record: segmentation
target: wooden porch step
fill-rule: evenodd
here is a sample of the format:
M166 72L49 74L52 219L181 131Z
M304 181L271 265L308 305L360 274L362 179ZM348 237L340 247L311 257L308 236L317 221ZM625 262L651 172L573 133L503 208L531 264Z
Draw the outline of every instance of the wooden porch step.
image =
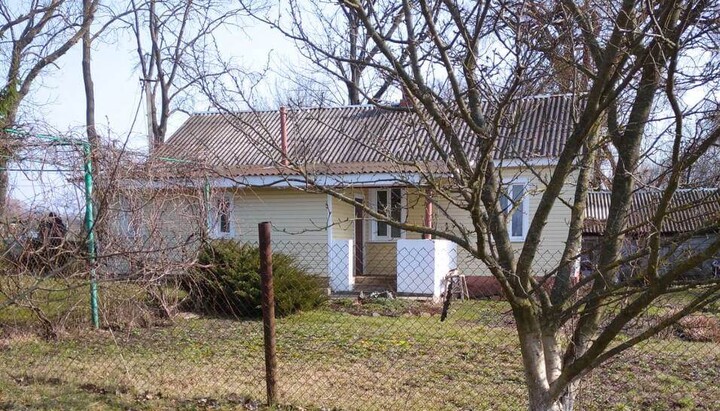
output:
M395 292L396 288L396 277L386 276L364 276L355 276L355 284L353 291L373 292L390 291Z

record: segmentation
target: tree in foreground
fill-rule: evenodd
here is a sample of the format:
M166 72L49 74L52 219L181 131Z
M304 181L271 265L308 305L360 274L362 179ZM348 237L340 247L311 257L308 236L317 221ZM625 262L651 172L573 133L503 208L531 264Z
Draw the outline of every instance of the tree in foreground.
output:
M718 237L698 248L682 247L683 236L668 240L661 236L663 223L674 210L673 199L689 169L718 142L720 128L706 120L715 117L719 107L712 90L717 88L720 70L709 54L719 38L718 4L706 1L682 0L654 2L627 0L620 2L559 0L536 3L488 0L481 2L406 0L396 9L385 2L356 0L309 11L290 5L293 21L283 30L313 53L313 61L337 76L343 72L333 67L369 67L384 79L391 79L406 98L406 107L384 105L372 98L377 90L349 76L344 84L352 84L360 97L389 110L411 110L427 137L435 158L441 158L442 179L430 171L434 167L420 155L409 161L377 148L401 169L421 173L423 182L396 181L417 186L448 216L451 208L462 210L468 223L451 224L449 229L415 225L364 205L367 214L392 226L450 240L487 266L513 309L531 410L573 410L579 382L593 369L719 298L720 280L711 277L688 284L678 281L687 271L702 264L720 251ZM516 104L529 96L559 92L571 94L574 104L572 128L557 157L557 165L537 176L538 202L521 248L512 244L507 218L522 199L507 192L507 182L512 179L496 155L513 125ZM646 242L629 253L625 247L626 233L632 229L630 215L640 167L649 158L644 146L648 141L669 153L661 171L664 183L649 219ZM598 246L595 268L577 283L571 280L581 249L588 194L596 181L605 181L611 191L604 234ZM318 14L336 7L358 24L376 53L357 59L329 41L314 41L307 26L328 20ZM570 214L562 258L554 269L539 277L533 269L538 260L552 209L565 206ZM623 331L662 297L691 288L695 290L680 309L628 336ZM313 165L292 157L281 169L303 176L311 188L352 204L354 200L342 191L314 183ZM379 30L377 22L387 20L386 10L397 10L399 23L394 30ZM710 217L702 230L718 230L718 219ZM267 136L268 147L277 147L277 136ZM606 159L605 166L597 167L598 152ZM679 259L675 252L682 249L685 257ZM521 166L533 171L530 161ZM279 18L274 25L289 24ZM468 140L476 144L468 151Z
M9 127L16 127L18 111L23 100L28 95L42 73L50 70L58 59L66 53L82 38L92 21L92 15L97 8L99 0L86 2L86 13L80 3L75 1L55 0L47 2L32 0L21 5L1 3L0 9L0 52L4 57L0 65L3 75L0 97L0 136L3 140L0 144L0 179L0 214L3 214L8 188L7 164L17 150L18 144L4 130Z

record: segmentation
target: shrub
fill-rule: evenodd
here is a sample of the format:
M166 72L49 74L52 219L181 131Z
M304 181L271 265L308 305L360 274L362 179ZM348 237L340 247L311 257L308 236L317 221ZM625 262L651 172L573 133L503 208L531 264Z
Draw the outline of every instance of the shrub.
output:
M194 310L211 314L232 315L240 317L256 317L261 315L261 290L259 270L260 266L260 253L257 247L246 244L242 245L232 240L216 240L205 246L199 256L199 263L183 286L189 294L189 302ZM320 285L319 278L307 274L291 256L278 253L273 253L273 272L276 316L285 316L295 312L313 309L322 303L326 297Z

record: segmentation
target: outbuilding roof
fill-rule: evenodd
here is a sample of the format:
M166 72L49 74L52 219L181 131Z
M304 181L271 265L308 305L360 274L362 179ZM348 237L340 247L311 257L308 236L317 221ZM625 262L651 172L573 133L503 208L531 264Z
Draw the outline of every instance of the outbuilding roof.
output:
M679 233L701 231L709 229L717 230L720 223L720 190L709 188L704 189L682 189L675 192L672 198L665 218L661 227L661 234L668 235ZM627 225L629 235L646 235L650 233L652 228L650 222L654 217L663 194L662 190L641 190L634 193ZM588 193L584 234L589 235L600 235L604 233L611 201L611 191L596 191Z
M412 111L399 109L385 109L370 105L330 108L290 109L287 113L287 137L288 157L295 163L337 174L348 173L373 173L397 170L399 164L406 162L430 164L441 162L441 157L430 141L441 134L437 125L425 127L418 115ZM280 111L261 111L228 114L210 113L193 115L173 134L159 151L157 156L202 163L207 167L232 170L239 175L270 175L280 173L281 152ZM560 154L573 127L576 95L552 95L527 98L512 103L504 120L494 159L554 159ZM477 135L470 130L464 122L458 120L453 123L455 133L459 136L470 161L478 155Z

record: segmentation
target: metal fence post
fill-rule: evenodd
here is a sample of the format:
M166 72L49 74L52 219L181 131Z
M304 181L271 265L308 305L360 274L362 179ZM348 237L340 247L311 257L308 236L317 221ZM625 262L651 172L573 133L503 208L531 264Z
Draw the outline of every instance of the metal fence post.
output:
M99 328L98 289L96 271L96 246L94 213L92 196L93 194L92 148L89 142L54 136L38 134L37 137L62 146L81 146L83 150L84 160L84 178L86 209L84 221L84 225L87 232L87 236L86 240L88 253L88 262L90 266L90 305L92 322L95 329ZM19 136L27 136L29 133L16 129L6 128L2 130L7 133ZM3 170L8 172L7 168Z
M85 199L86 201L85 225L87 236L88 262L90 266L90 305L92 322L95 329L99 328L98 292L96 268L96 250L94 212L92 194L93 185L92 170L92 154L90 144L84 143L83 148L85 157L84 168Z
M275 405L277 398L277 387L276 370L277 366L275 334L275 319L272 265L271 226L271 222L263 222L258 225L259 235L260 265L262 304L265 358L266 378L267 400L268 406Z

